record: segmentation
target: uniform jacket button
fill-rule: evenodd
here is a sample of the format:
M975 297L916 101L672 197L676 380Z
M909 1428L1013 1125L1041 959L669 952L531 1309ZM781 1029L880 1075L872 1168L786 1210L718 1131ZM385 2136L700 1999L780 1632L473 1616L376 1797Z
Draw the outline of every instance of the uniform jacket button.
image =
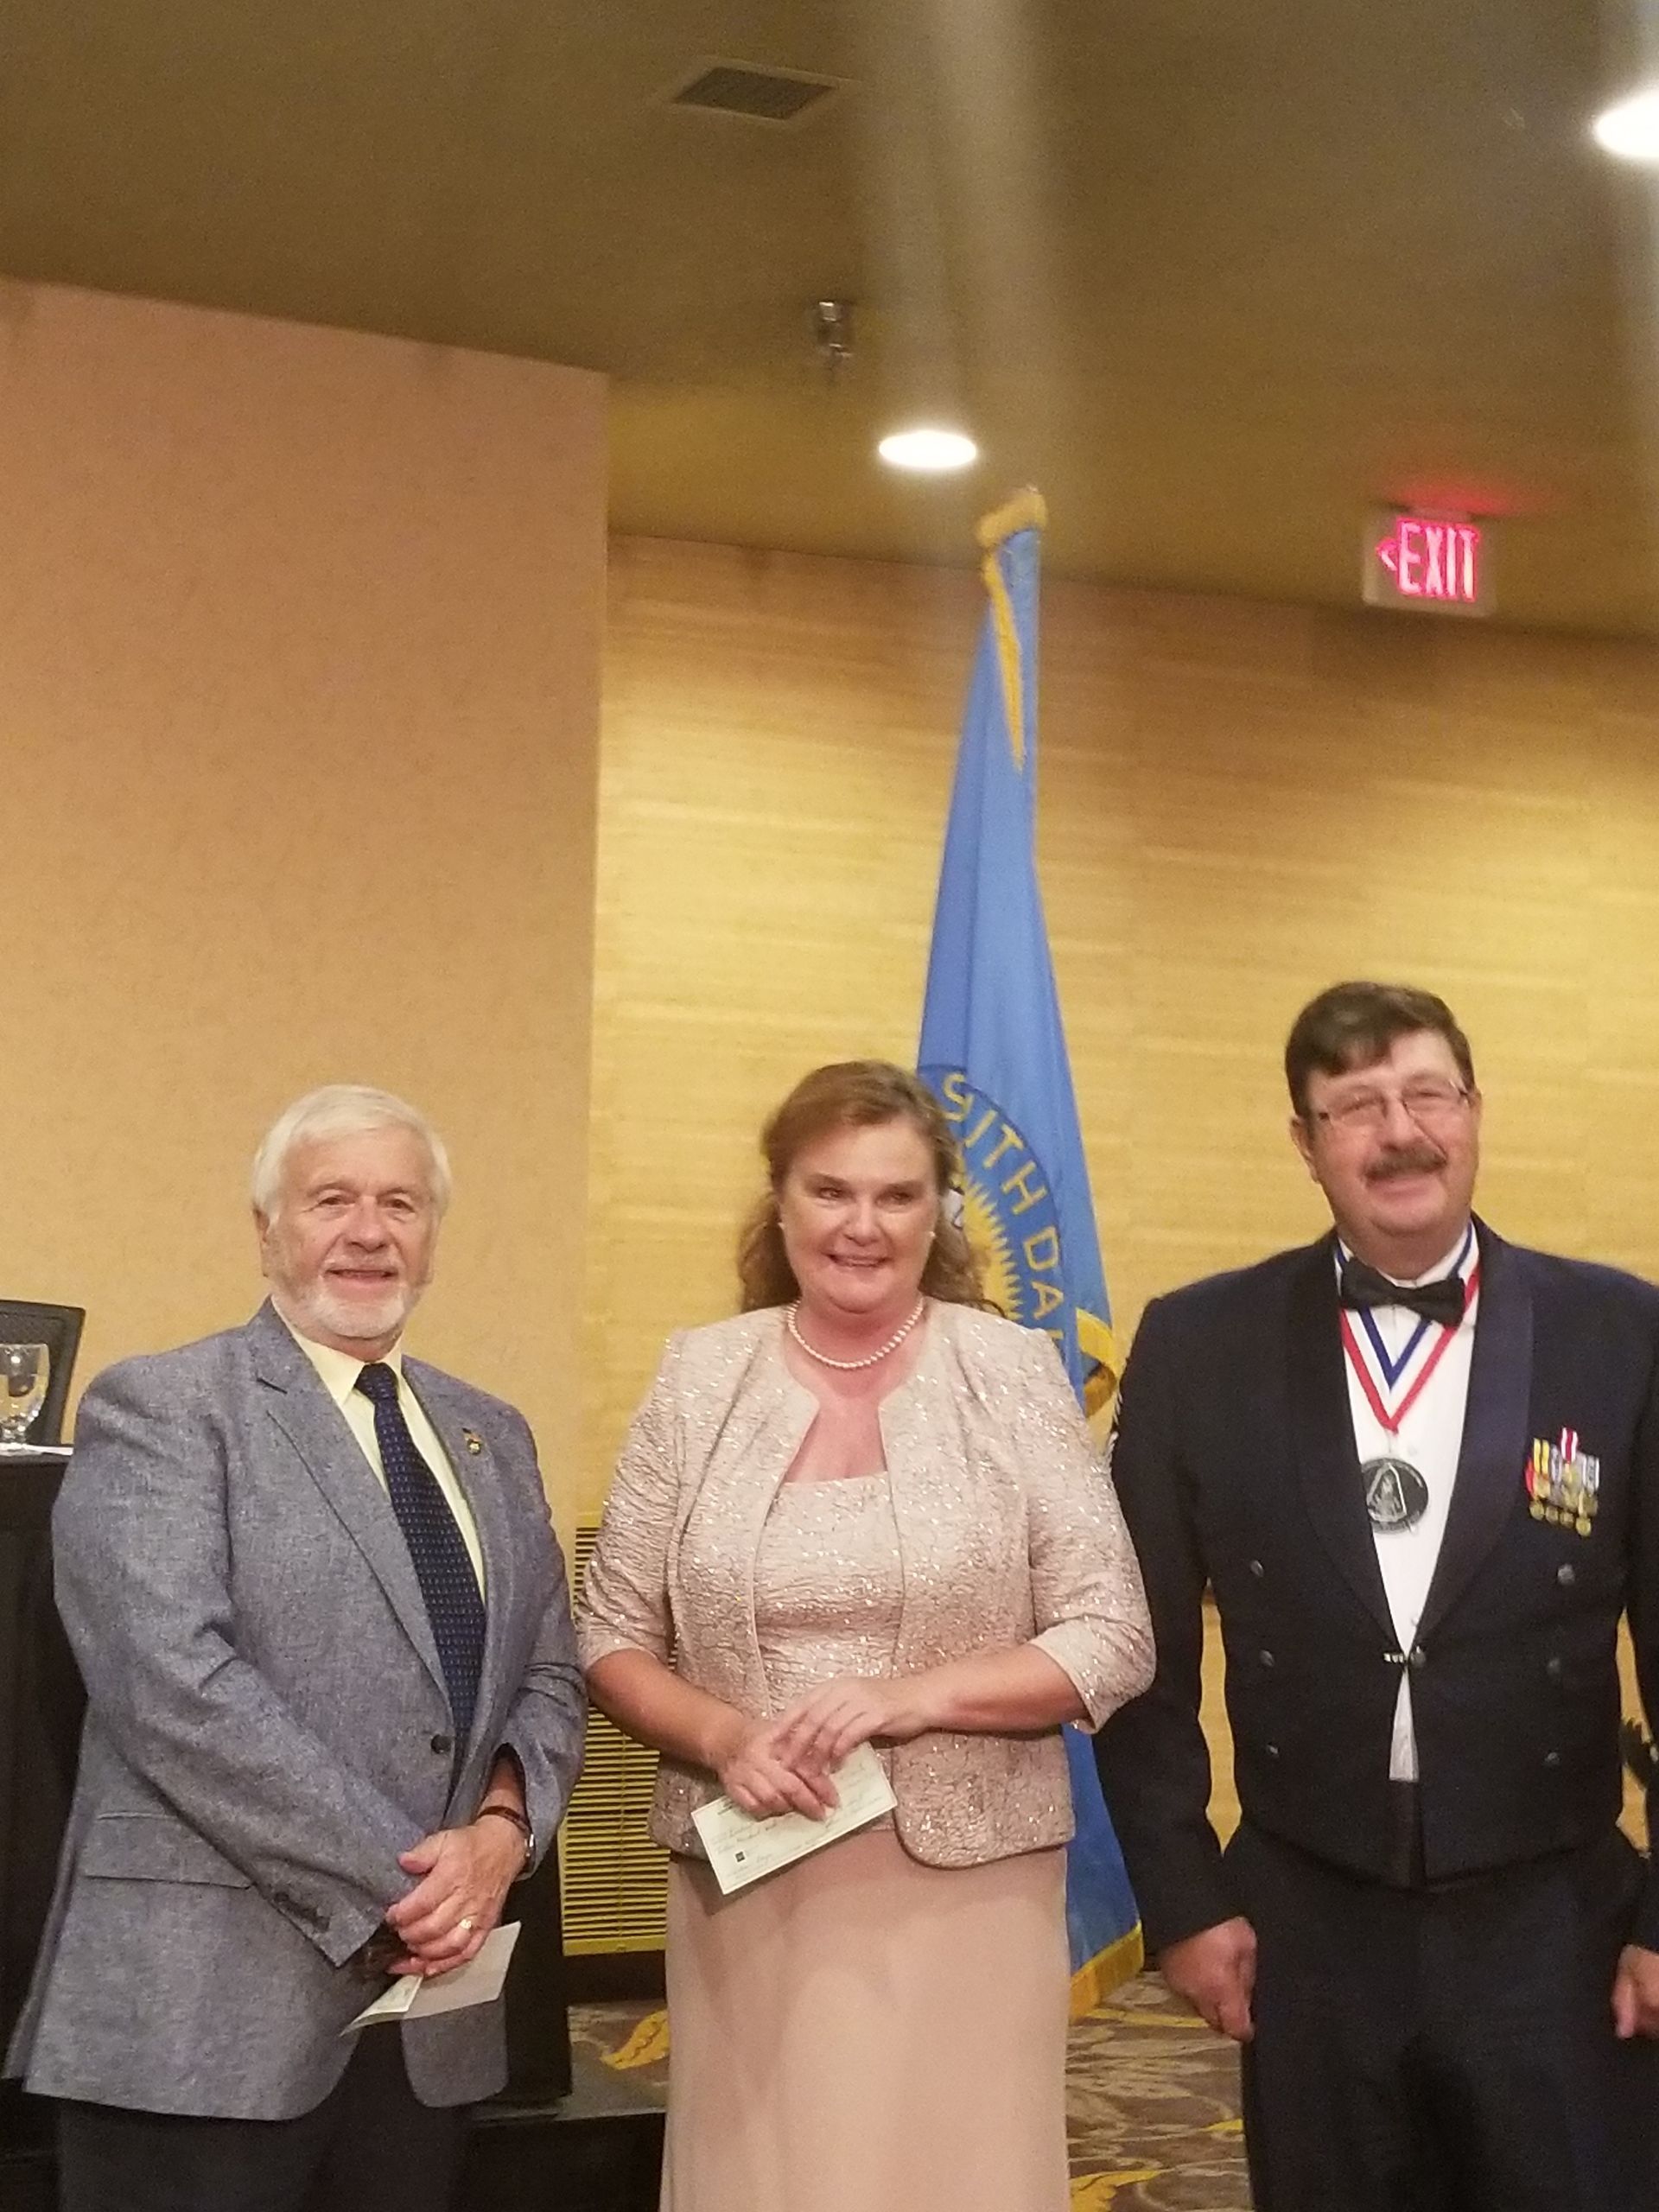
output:
M1561 1764L1561 1754L1556 1751L1552 1751L1545 1755L1543 1764L1547 1769L1558 1769Z
M1263 1578L1265 1572L1263 1562L1259 1559L1251 1559L1249 1562L1249 1571L1251 1576L1258 1580Z
M1265 1669L1271 1669L1276 1663L1275 1656L1271 1650L1263 1649L1259 1655L1260 1664Z
M1560 1586L1571 1586L1576 1580L1575 1569L1571 1563L1565 1563L1557 1567L1556 1580Z
M453 1738L448 1734L438 1732L430 1737L430 1750L436 1755L443 1756L451 1753L454 1748Z
M1564 1671L1562 1660L1557 1656L1552 1656L1546 1662L1546 1673L1548 1679L1553 1681L1560 1681Z

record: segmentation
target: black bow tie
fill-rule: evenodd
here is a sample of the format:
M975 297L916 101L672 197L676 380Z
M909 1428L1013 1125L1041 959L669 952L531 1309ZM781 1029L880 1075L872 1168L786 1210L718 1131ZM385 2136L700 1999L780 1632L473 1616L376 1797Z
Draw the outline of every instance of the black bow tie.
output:
M1465 1302L1464 1279L1457 1271L1443 1278L1414 1286L1396 1284L1356 1257L1344 1258L1340 1272L1339 1297L1343 1306L1364 1309L1385 1305L1408 1308L1430 1321L1450 1326L1461 1321Z

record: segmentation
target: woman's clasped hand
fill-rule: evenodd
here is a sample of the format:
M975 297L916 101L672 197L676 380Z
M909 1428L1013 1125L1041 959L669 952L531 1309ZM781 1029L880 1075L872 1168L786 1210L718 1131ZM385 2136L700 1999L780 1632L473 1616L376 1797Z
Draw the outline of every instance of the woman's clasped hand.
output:
M835 1770L860 1744L907 1741L938 1725L919 1677L869 1678L850 1675L834 1678L779 1716L741 1723L729 1757L716 1769L723 1789L743 1811L760 1819L791 1811L822 1819L839 1802L833 1779Z

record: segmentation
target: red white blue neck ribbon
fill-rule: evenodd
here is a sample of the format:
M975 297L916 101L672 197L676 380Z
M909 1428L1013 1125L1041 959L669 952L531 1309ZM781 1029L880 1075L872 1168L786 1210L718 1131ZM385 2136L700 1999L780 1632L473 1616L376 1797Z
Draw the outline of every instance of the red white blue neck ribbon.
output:
M1389 1435L1396 1433L1403 1420L1425 1388L1461 1324L1437 1325L1421 1317L1398 1356L1390 1357L1370 1308L1357 1309L1369 1346L1389 1390L1395 1392L1431 1333L1436 1335L1413 1381L1391 1411L1387 1407L1353 1325L1353 1308L1340 1308L1340 1327L1346 1357L1378 1423ZM1481 1271L1478 1258L1464 1283L1464 1320L1477 1297ZM1471 1222L1450 1273L1459 1274L1474 1243L1474 1229Z

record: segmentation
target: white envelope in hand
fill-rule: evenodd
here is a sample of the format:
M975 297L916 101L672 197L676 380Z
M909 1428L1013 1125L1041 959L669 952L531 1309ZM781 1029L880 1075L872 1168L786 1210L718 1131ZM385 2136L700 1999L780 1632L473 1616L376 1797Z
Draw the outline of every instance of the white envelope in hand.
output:
M809 1853L828 1846L892 1810L897 1802L879 1758L868 1743L856 1747L833 1775L839 1801L836 1809L821 1821L796 1812L760 1820L747 1815L725 1795L695 1810L692 1816L722 1894L730 1894Z
M340 2032L343 2036L382 2021L424 2018L494 2001L500 1994L520 1926L516 1923L498 1926L485 1940L477 1955L465 1965L437 1976L404 1975L352 2019Z

